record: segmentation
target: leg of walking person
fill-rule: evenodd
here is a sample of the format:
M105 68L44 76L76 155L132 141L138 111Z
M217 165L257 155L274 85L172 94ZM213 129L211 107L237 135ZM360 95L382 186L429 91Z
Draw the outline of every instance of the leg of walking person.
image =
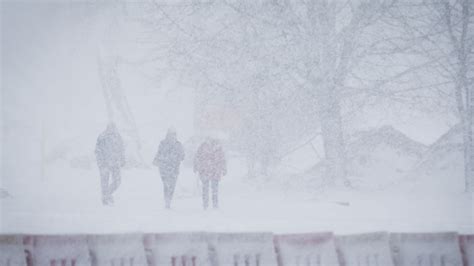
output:
M120 168L118 167L114 167L111 169L112 181L109 185L109 189L110 199L113 204L113 193L117 190L121 183L121 177Z
M202 181L202 190L203 208L206 209L208 208L209 200L209 180L207 179L201 179Z
M219 180L215 179L213 179L212 181L211 179L212 194L213 208L218 208L218 186Z
M173 198L174 193L177 181L177 176L175 175L170 175L168 197L169 195L169 199L170 205Z
M117 190L121 183L121 175L120 168L118 167L114 167L111 169L112 177L112 181L109 188L111 194L115 192Z
M106 167L100 167L99 170L101 179L101 183L102 201L103 205L104 205L108 204L109 198L109 178L110 172L108 168Z
M162 181L163 185L163 195L165 204L165 208L169 209L170 207L170 184L168 176L167 176L162 173L161 176Z

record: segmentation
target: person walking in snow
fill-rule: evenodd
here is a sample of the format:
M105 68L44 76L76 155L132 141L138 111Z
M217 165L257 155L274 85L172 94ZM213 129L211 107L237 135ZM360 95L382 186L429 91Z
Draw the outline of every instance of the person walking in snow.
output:
M121 181L120 169L125 165L125 154L123 141L114 123L109 123L105 131L99 135L96 145L95 150L96 159L100 174L101 179L102 201L103 205L109 205L113 204L113 193L119 188Z
M177 139L177 135L174 129L170 128L167 133L165 139L160 142L159 146L158 151L154 159L153 164L159 167L160 174L163 184L165 206L168 210L170 207L176 184L179 173L179 168L181 163L184 159L184 150L182 145Z
M194 159L194 172L198 173L203 186L202 195L203 205L204 209L208 209L209 199L209 184L211 187L213 208L218 208L218 187L221 177L227 174L227 169L225 155L222 147L218 140L211 138L207 138L200 146L198 149Z

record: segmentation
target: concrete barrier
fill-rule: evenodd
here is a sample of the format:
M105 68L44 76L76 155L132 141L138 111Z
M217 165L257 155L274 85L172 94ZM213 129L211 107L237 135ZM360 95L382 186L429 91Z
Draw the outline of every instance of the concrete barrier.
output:
M219 233L216 237L214 248L216 255L216 265L223 266L258 266L277 265L277 261L273 243L273 233Z
M194 232L192 233L175 233L153 234L147 234L144 238L145 246L149 259L149 265L154 266L203 266L212 265L212 262L214 255L210 249L210 242L215 241L215 234L211 234L202 232Z
M392 252L396 266L434 266L438 265L451 266L463 266L458 237L457 233L449 232L446 233L403 233L391 234L391 240Z
M341 266L392 266L394 265L391 253L388 233L382 232L374 232L376 233L371 233L352 235L340 236L336 236L336 244L339 260Z
M474 235L462 235L460 236L459 237L459 241L464 265L467 266L474 266Z
M330 266L339 265L333 234L329 232L325 233L290 234L286 235L276 235L274 238L274 243L277 256L278 266L296 266L300 265L315 266Z
M88 236L88 244L91 254L92 262L92 266L145 266L147 263L143 241L143 236L140 234L125 234L121 235L104 235Z
M25 248L23 244L23 237L16 235L0 235L0 265L5 266L26 266L27 264L26 257Z
M32 266L91 266L91 262L86 237L79 235L70 235L68 236L58 235L56 236L36 236L29 238L33 243L26 243L31 246Z

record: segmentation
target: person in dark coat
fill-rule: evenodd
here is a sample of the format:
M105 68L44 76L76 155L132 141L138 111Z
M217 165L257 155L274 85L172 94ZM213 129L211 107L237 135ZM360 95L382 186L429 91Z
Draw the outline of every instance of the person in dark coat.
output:
M159 167L160 174L163 184L164 193L165 207L169 209L174 192L177 180L179 173L179 168L181 163L184 159L184 150L182 145L177 139L177 135L175 130L170 128L167 133L166 138L160 142L159 146L158 151L154 159L153 164Z
M102 199L103 205L108 205L113 204L113 194L120 185L121 181L120 169L125 165L125 154L123 141L114 123L109 123L105 131L99 135L96 145L95 150L96 159L101 178Z
M208 209L209 199L209 185L211 186L213 207L218 208L218 185L221 178L227 174L226 158L222 147L218 140L210 138L207 138L200 146L198 149L194 159L194 172L199 174L200 179L203 185L203 192L202 196L204 209Z

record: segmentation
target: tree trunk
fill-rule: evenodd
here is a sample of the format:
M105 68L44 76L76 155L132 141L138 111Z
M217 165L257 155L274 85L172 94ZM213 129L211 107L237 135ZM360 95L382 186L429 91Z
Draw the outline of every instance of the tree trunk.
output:
M336 181L343 181L346 185L346 170L345 147L342 131L342 122L339 104L337 100L334 100L329 102L331 104L320 102L321 125L321 129L324 146L326 165L326 179L329 184L335 184ZM325 100L331 100L330 98Z
M474 124L473 120L474 112L474 96L472 92L469 87L467 80L466 72L462 70L466 68L461 66L460 77L462 85L458 89L461 96L458 96L458 108L459 110L463 133L464 159L465 192L474 192L474 157L473 128Z
M458 44L456 46L456 38L451 36L454 46L457 51L458 61L459 66L456 84L456 100L463 131L464 161L465 191L470 192L474 191L474 167L473 128L473 105L472 107L473 97L468 79L468 61L469 51L467 37L470 17L469 2L468 0L463 0L462 5L461 14L462 18L461 31ZM450 33L453 34L452 24L448 24Z
M459 62L460 66L458 71L455 92L456 101L460 124L462 129L463 147L464 172L465 184L465 191L469 192L473 191L473 171L474 169L472 161L474 159L472 138L473 131L472 130L472 96L470 96L466 74L466 68L465 61L461 53Z
M454 68L456 75L454 82L454 89L456 105L462 130L463 142L463 155L464 167L465 191L470 192L474 191L474 174L473 121L473 98L468 77L469 67L468 58L471 48L468 39L470 20L470 0L462 0L461 5L460 21L455 14L456 8L448 1L444 2L444 9L443 9L445 21L447 28L447 33L457 60ZM453 21L458 21L460 24L453 24ZM456 26L460 26L459 30Z
M468 160L468 174L466 177L468 181L466 185L467 185L466 190L468 192L474 192L474 94L473 89L467 88L468 94L468 113L468 142L467 148Z
M329 185L333 185L342 181L344 184L348 184L346 178L346 170L345 147L342 131L342 121L340 104L340 100L335 78L336 70L336 61L337 48L335 44L335 13L334 6L326 1L321 1L316 7L317 18L313 21L319 24L320 40L320 50L319 55L321 64L321 82L320 87L316 89L318 92L317 96L321 123L321 130L324 146L326 163L325 168L325 182Z

